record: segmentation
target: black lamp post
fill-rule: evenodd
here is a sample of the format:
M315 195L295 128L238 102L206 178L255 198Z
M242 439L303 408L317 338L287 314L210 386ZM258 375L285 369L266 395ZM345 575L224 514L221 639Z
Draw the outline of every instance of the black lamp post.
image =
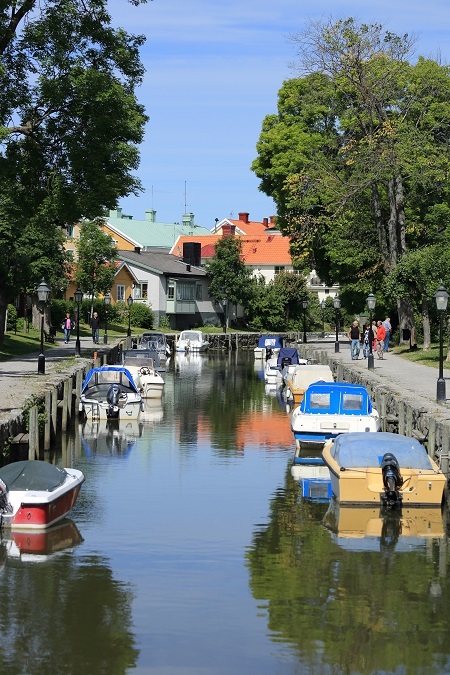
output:
M108 292L104 295L105 317L105 330L103 340L104 344L108 343L107 331L108 323L108 309L111 302L111 296L109 292Z
M339 312L341 305L341 301L337 293L333 299L333 304L335 311L335 327L336 331L335 342L335 353L339 353L340 349L339 342Z
M308 306L308 301L309 300L306 299L302 300L303 314L303 343L307 343L306 326L306 310Z
M366 299L366 303L369 310L369 346L368 365L368 369L374 370L374 367L373 344L374 336L372 328L372 312L375 308L376 304L376 298L371 292Z
M38 357L38 374L45 374L45 365L44 342L44 316L45 306L49 299L51 290L44 280L44 278L42 278L41 282L37 288L37 292L38 300L41 305L41 332L40 349L40 353Z
M320 304L322 311L322 332L321 337L324 338L325 336L325 309L326 303L325 299L323 299Z
M74 294L76 304L77 304L76 336L75 351L75 356L80 356L81 352L80 345L80 336L79 332L80 316L80 305L82 301L83 297L83 292L79 286L78 287Z
M437 402L446 402L446 385L443 373L443 317L446 310L449 296L441 281L441 284L438 290L435 294L436 305L439 313L440 324L439 341L439 374L437 382Z
M127 304L129 309L128 322L128 327L127 336L130 337L131 335L131 307L133 304L133 299L131 295L131 293L127 300Z

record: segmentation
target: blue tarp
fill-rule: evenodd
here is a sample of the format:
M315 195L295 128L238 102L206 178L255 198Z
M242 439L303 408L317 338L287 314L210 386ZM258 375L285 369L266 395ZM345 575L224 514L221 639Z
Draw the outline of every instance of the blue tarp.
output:
M364 432L354 432L339 435L334 442L331 452L332 457L337 461L340 467L349 468L363 468L380 467L382 458L385 453L391 453L396 457L401 469L434 470L425 448L416 439L387 432L368 433Z
M280 349L277 360L277 366L281 369L283 358L290 358L290 364L294 364L299 365L299 357L298 352L296 348L286 348L284 347Z
M258 343L258 348L270 348L274 349L274 348L278 349L283 347L283 337L276 335L264 335L259 338Z
M119 366L102 366L102 367L89 370L82 385L81 394L90 386L94 386L98 384L106 384L119 383L137 393L138 391L131 374L126 368Z

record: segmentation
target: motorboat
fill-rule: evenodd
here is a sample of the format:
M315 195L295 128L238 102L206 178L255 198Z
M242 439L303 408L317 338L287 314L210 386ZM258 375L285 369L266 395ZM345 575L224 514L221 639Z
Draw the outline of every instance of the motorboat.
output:
M316 364L304 364L298 366L294 371L291 377L287 378L285 395L287 399L292 399L295 405L299 405L303 398L305 392L310 385L315 382L334 382L332 371L328 365Z
M49 462L38 460L27 460L8 464L0 469L0 517L2 526L14 529L45 529L64 519L72 510L77 499L81 486L85 479L83 473L79 470L71 468L59 468Z
M159 364L159 356L157 352L152 350L125 350L122 354L122 363L131 374L136 385L143 399L152 398L162 398L165 383L163 378L158 371L155 362L155 358Z
M196 330L185 330L180 333L176 342L176 351L185 353L192 352L202 353L207 351L209 347L209 342L207 336L202 333L202 331Z
M264 379L267 384L272 385L281 386L283 383L283 378L289 370L292 372L300 365L305 365L308 363L307 359L301 359L296 348L288 348L282 347L276 356L273 356L266 360L264 366Z
M348 551L387 551L392 550L409 552L412 548L416 548L433 539L442 540L445 535L442 511L440 507L418 508L405 506L402 510L381 511L379 507L344 506L333 497L330 501L328 509L323 519L323 524L332 534L333 541L340 547Z
M132 349L122 350L119 355L119 364L126 367L131 371L133 366L140 365L148 365L150 359L153 363L153 367L158 373L165 372L167 366L162 365L159 353L153 349ZM168 364L166 360L164 364Z
M170 349L167 343L167 339L165 333L156 331L149 331L142 334L137 344L137 350L147 350L156 351L158 354L160 363L162 367L165 367L171 353Z
M137 439L141 437L142 433L142 413L139 418L139 421L135 419L104 419L86 420L79 425L81 442L84 453L86 457L101 456L108 457L113 456L125 458L129 455L136 445Z
M278 335L262 335L258 340L257 346L254 349L254 355L255 359L266 359L278 355L279 351L283 346L283 338Z
M380 420L378 412L374 407L365 386L343 382L315 382L308 387L299 406L295 407L291 415L291 426L295 439L297 448L305 447L322 449L326 441L342 433L357 432L376 432L380 430Z
M24 563L33 563L46 562L57 555L71 551L84 540L73 520L65 518L58 523L44 530L22 529L18 530L10 529L3 529L1 533L0 550L5 553L8 558L18 559Z
M84 380L81 391L79 409L89 420L104 419L137 419L143 407L142 397L130 371L122 366L103 366L89 370Z
M427 453L426 449L417 439L388 432L380 432L376 434L360 432L342 434L326 443L322 452L323 459L330 472L333 494L341 504L374 505L386 508L399 508L403 505L421 507L435 506L440 507L443 500L446 477L436 463Z

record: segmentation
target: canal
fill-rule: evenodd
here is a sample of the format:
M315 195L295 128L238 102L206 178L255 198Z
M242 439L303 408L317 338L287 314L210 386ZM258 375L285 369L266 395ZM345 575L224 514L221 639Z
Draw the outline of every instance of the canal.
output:
M425 510L404 511L401 519L381 520L375 509L330 510L327 502L305 500L289 471L295 446L283 400L266 391L251 354L177 355L165 374L166 384L162 402L147 403L142 421L119 426L79 423L64 436L55 450L57 463L82 469L86 479L70 521L43 535L13 535L4 530L0 550L0 670L2 674L177 674L412 673L450 673L450 653L447 512Z

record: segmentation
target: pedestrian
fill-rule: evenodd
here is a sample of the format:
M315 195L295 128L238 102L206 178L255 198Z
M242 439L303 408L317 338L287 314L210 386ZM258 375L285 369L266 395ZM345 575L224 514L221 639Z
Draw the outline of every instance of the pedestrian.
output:
M348 332L348 338L351 343L351 356L352 360L356 360L359 358L360 348L360 333L359 324L357 320L355 320L350 328Z
M375 352L377 351L377 323L374 319L374 321L372 321L371 329L372 335L372 351Z
M382 322L378 320L377 327L377 351L378 359L383 359L384 349L384 341L386 333L385 329Z
M388 352L389 350L389 345L390 337L392 332L392 328L389 317L386 317L383 323L384 329L385 327L386 334L384 342L384 352Z
M90 325L92 333L92 339L94 343L95 344L99 344L99 335L100 323L100 319L97 312L94 312L90 322Z
M72 320L69 312L67 312L62 324L62 328L64 332L64 341L66 345L69 342L70 338L71 331L75 326Z
M364 358L367 358L370 352L370 328L369 324L366 324L363 329L363 354Z

